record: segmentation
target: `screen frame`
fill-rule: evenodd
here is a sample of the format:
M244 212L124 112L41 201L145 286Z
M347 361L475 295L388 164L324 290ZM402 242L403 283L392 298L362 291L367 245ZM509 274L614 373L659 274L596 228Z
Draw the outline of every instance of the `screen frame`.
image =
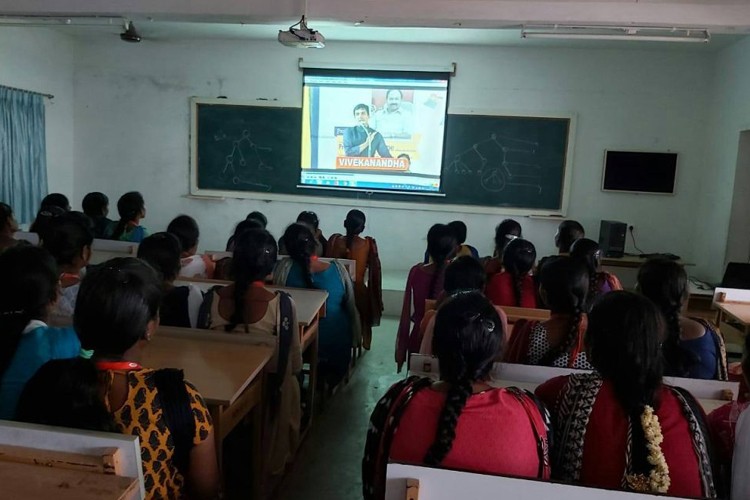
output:
M326 75L326 74L356 77L358 76L378 78L385 75L406 77L409 75L416 80L415 75L424 75L425 80L445 77L446 85L446 98L444 121L446 120L450 110L451 80L455 72L430 69L417 69L409 70L404 68L392 69L374 68L370 69L354 68L332 68L326 67L304 66L302 70L301 101L304 102L305 82L305 75L310 74ZM439 187L438 191L401 190L385 188L369 188L322 186L302 183L303 167L299 165L298 189L309 189L317 191L330 192L350 191L371 194L379 193L412 196L424 196L445 197L444 186L444 174L442 160L445 154L446 142L446 128L444 124L442 138L442 145L440 154L439 177ZM300 142L304 142L304 137L300 137Z
M679 153L668 150L643 150L605 149L603 160L601 180L601 192L616 193L638 194L662 196L676 196L678 183L679 161L680 157ZM675 169L671 192L636 191L619 189L609 189L605 188L605 181L607 169L607 157L610 152L615 153L643 153L648 154L652 153L663 154L671 154L675 155Z

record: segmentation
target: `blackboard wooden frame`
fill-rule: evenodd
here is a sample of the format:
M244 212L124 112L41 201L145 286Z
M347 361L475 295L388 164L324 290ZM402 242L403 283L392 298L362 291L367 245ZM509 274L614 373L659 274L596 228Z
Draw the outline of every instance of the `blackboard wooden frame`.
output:
M490 206L452 204L444 199L438 199L433 204L419 201L409 201L409 195L404 195L404 201L371 200L368 193L352 192L352 196L345 198L314 194L319 190L299 189L299 194L286 194L250 191L241 191L199 188L198 183L198 166L197 141L198 119L197 113L198 105L210 104L239 106L299 107L299 103L286 103L279 101L238 101L223 99L192 97L190 101L190 178L189 197L201 199L252 199L262 201L274 201L349 206L355 205L366 208L374 207L383 208L465 213L502 214L517 216L550 216L557 217L566 215L569 203L576 130L576 113L566 112L542 113L512 110L480 110L473 108L451 107L448 111L448 115L465 115L534 118L544 118L569 120L560 206L556 209L541 209L518 207Z

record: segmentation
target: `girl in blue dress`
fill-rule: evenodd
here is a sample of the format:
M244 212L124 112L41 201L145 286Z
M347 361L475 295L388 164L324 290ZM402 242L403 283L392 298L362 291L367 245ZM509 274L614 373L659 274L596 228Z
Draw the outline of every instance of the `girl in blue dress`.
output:
M290 257L280 261L274 270L273 279L275 285L301 288L320 289L328 292L325 317L321 318L319 326L319 372L322 380L333 386L342 380L347 373L351 359L352 347L357 346L361 335L361 327L355 303L351 279L345 267L335 259L329 262L320 261L315 255L316 239L310 229L301 224L293 224L287 228L282 238Z

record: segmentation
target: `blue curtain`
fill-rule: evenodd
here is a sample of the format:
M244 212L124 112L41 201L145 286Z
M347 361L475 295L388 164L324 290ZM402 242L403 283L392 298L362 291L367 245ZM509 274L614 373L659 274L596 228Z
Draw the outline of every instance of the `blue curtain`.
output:
M33 220L40 203L48 188L47 183L44 98L42 95L0 86L0 199L11 206L19 223L27 223Z

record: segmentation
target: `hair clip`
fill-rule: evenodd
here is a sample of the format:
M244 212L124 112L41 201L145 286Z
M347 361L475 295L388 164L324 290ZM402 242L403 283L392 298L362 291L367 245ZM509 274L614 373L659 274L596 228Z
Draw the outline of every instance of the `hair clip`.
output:
M24 314L25 311L22 309L18 310L4 311L0 311L0 316L11 316L20 315Z
M483 319L482 322L483 327L490 333L495 331L496 325L494 321L486 319Z
M511 234L505 234L505 238L511 241L515 239L519 238L519 236Z
M129 277L127 273L116 267L112 266L108 266L104 269L115 273L119 284L127 284L129 281Z
M92 359L92 358L94 354L94 350L88 350L81 347L79 350L79 357L83 359Z

